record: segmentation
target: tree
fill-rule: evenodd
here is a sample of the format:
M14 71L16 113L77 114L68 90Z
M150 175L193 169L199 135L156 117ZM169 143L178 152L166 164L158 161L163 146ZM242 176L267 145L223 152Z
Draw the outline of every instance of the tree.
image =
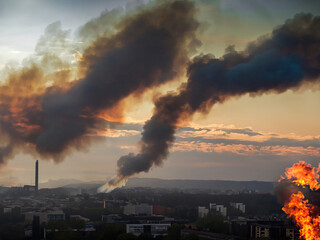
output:
M117 240L138 240L138 237L134 235L131 233L123 233L119 235L118 234Z
M13 240L24 239L24 229L23 225L19 224L4 224L0 226L0 239Z
M47 239L52 240L77 240L81 239L81 233L72 231L60 231L58 232L52 232L47 234Z
M117 224L106 224L101 231L101 234L99 235L99 239L103 240L107 239L108 240L117 240L118 235L125 233L125 229L123 225Z
M168 229L167 234L167 236L163 239L166 240L180 240L181 238L181 229L180 225L176 224L174 224Z
M193 233L190 233L186 235L183 237L183 240L199 240L199 239L198 235L197 235Z
M141 240L153 240L153 237L151 233L142 233L139 237L138 239Z
M221 214L214 212L210 212L209 214L204 217L197 220L196 225L198 229L208 229L213 232L220 233L228 233L228 224L224 222L224 218Z
M50 220L46 226L47 229L56 230L54 229L62 230L66 230L70 228L66 221L62 220Z
M70 217L69 224L72 229L84 229L85 227L85 221L77 217L72 217L71 219Z

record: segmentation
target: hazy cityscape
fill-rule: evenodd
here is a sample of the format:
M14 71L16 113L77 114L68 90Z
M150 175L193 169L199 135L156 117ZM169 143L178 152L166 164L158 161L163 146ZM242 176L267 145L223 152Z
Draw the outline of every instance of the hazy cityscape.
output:
M277 183L252 181L252 182L189 180L177 180L145 179L134 178L129 180L126 186L116 189L109 193L97 193L97 189L103 183L81 182L55 187L51 181L51 188L42 188L38 189L39 167L38 161L35 161L35 185L30 185L7 187L2 187L0 204L1 208L1 221L0 236L4 239L264 239L299 239L299 231L281 210L282 206L274 193ZM55 181L61 185L63 181Z
M37 0L0 0L0 240L208 240L320 240L320 11L320 0Z

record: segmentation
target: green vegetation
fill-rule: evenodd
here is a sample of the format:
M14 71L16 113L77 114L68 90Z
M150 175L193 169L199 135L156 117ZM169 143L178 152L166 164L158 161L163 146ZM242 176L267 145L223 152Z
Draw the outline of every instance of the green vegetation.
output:
M228 233L228 225L225 221L224 217L218 213L214 212L210 212L209 214L202 218L199 218L196 223L197 228L201 230L208 230L212 232L219 233Z
M124 233L120 234L117 238L117 240L138 240L138 237L130 233Z
M189 234L188 234L184 236L184 240L200 240L198 235L191 233Z
M0 227L0 239L11 240L17 240L24 239L24 225L20 224L1 224Z
M102 240L106 239L111 240L117 240L118 236L125 233L125 226L120 224L104 224L106 225L102 225L101 229L97 228L97 231L100 233L97 239Z
M70 227L73 229L78 229L76 230L83 229L85 228L85 221L77 217L72 217L74 218L70 218L68 222Z

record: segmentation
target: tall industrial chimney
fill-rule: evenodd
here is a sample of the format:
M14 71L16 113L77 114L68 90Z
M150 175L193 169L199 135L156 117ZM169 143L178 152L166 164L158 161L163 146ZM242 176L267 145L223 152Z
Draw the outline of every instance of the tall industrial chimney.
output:
M35 192L38 193L38 182L39 174L38 176L39 167L38 160L36 160L35 167Z

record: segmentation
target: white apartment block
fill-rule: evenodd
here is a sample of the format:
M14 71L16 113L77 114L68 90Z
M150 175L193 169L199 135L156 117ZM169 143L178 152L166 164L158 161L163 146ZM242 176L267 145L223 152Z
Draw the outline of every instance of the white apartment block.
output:
M205 208L207 207L199 206L198 209L198 217L201 218L205 216L209 213L209 209Z
M241 203L232 203L234 202L230 203L231 206L237 209L243 213L245 213L245 204Z

